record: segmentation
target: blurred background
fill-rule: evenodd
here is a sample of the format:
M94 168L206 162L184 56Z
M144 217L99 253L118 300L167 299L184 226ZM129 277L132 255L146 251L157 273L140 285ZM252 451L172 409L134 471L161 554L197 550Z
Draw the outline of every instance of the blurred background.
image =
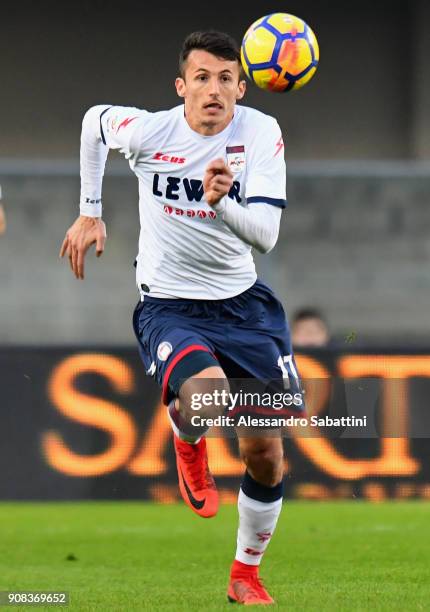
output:
M213 28L230 32L239 42L248 26L261 15L278 11L294 13L307 21L318 37L321 53L319 71L306 89L285 95L264 93L251 85L244 103L276 116L285 134L289 202L277 247L269 256L257 257L260 274L278 293L290 314L303 307L321 310L335 342L331 353L312 357L333 371L340 352L419 354L425 377L430 339L429 323L430 285L430 154L429 3L423 1L354 0L267 2L149 4L132 0L61 3L42 0L38 2L3 3L1 20L0 175L8 229L0 239L0 359L4 393L2 451L8 463L18 435L29 462L15 465L21 476L3 489L3 497L34 497L45 482L42 496L92 496L99 486L99 495L146 495L148 489L127 473L127 486L119 471L136 452L138 426L146 436L159 399L138 362L130 317L137 299L133 268L138 236L137 182L124 160L111 152L104 185L104 213L108 234L107 248L101 260L89 256L85 282L77 282L58 253L65 232L78 214L80 124L86 108L99 103L131 105L155 111L179 104L173 85L181 41L191 30ZM120 397L125 418L114 425L94 421L88 428L73 407L85 390L117 405ZM303 481L348 482L347 497L361 478L383 477L378 471L326 472L301 450L297 454ZM420 496L429 496L428 479L411 449L394 451L384 477L400 474L402 479L421 474ZM144 457L135 474L157 477L168 469L159 456ZM110 439L126 450L112 462L103 454ZM237 477L242 469L229 458L218 475ZM73 462L86 453L100 453L100 466ZM383 449L374 445L355 449L359 456L377 456ZM54 425L64 437L43 438ZM106 488L91 478L109 473ZM141 402L144 395L153 408L143 415ZM59 451L61 463L46 458ZM39 468L37 486L32 467L38 462ZM405 463L401 466L394 453L401 453ZM118 431L128 432L126 438L116 438ZM332 486L321 496L334 496ZM84 361L89 354L102 359Z

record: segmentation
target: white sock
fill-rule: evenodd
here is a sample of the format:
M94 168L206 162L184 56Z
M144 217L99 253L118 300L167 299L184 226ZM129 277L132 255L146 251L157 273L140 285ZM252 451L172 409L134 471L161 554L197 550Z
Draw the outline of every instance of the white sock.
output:
M180 429L181 425L183 425L183 422L179 412L175 407L175 401L171 402L167 408L167 412L172 428L174 432L178 438L191 444L197 444L200 440L202 436L200 435L196 437L191 434L185 432Z
M236 554L235 559L243 563L250 565L259 565L275 529L282 507L282 497L272 502L264 502L253 499L248 496L240 489L238 499L239 525L238 530Z

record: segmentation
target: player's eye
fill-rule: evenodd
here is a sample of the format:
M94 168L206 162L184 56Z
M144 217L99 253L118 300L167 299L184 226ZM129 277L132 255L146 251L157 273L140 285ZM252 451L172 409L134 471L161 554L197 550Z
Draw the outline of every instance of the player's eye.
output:
M203 74L201 74L197 76L197 80L201 81L202 82L206 81L208 79L207 75Z
M227 75L223 75L221 78L222 81L225 82L230 82L232 80L231 76Z

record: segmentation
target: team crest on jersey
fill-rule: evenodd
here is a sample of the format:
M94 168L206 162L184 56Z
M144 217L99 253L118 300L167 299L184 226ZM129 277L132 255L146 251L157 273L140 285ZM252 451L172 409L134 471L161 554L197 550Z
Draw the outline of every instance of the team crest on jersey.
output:
M243 171L245 164L245 148L242 144L238 146L230 146L226 147L227 160L227 164L229 168L233 173L237 173Z
M169 342L166 341L162 342L158 345L157 354L157 358L161 361L166 361L172 352L173 348L171 344Z

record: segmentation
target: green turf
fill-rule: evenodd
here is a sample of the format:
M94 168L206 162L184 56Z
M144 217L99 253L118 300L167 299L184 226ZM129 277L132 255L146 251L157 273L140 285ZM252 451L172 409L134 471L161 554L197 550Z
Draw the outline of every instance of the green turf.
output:
M0 503L0 590L69 590L72 610L182 610L187 611L238 610L226 603L225 594L228 570L234 552L236 532L236 508L224 505L216 519L204 520L194 515L185 507L122 502L116 503ZM424 502L399 502L376 504L355 501L330 503L290 502L285 504L276 533L264 561L261 574L278 605L272 609L309 611L430 610L430 536L429 505ZM74 555L77 560L67 560L67 555Z

